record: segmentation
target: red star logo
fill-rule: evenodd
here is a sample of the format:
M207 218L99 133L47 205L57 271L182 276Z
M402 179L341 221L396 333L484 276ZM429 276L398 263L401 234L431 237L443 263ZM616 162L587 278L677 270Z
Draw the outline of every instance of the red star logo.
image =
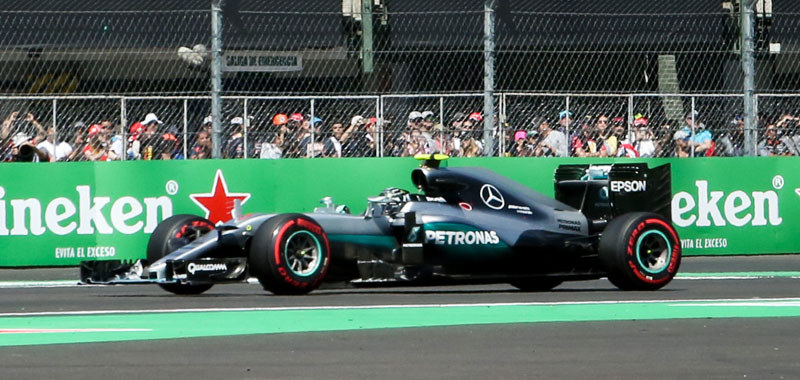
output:
M243 205L250 197L251 193L229 193L226 182L221 170L217 170L215 179L211 193L201 194L190 194L190 198L200 207L206 212L205 218L209 219L212 223L217 224L233 219L232 212L234 205L234 201L238 199Z

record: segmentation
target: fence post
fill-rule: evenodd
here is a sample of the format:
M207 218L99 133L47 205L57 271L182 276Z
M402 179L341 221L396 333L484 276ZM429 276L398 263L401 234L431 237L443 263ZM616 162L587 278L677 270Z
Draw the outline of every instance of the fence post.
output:
M493 150L494 143L492 134L494 126L494 63L495 33L494 0L485 0L484 3L484 111L484 132L483 137L484 141L483 156L490 156Z
M696 135L696 113L695 98L693 95L691 98L691 120L692 124L691 128L690 149L690 157L695 157L695 151L694 138Z
M315 137L315 128L316 128L314 120L315 118L315 101L312 97L310 100L310 113L309 117L310 129L310 142L306 149L308 155L309 152L310 158L315 158L314 154L314 144L316 140Z
M121 135L123 150L121 160L123 161L127 160L128 144L128 139L126 133L128 129L127 124L127 119L126 100L124 97L120 99L120 115L121 131Z
M53 153L55 156L55 146L57 146L59 140L57 122L57 99L54 98L52 104L52 115L53 119L52 126L54 130L53 131L54 136L53 137L53 142L54 146Z
M566 153L566 157L571 157L571 152L570 129L573 119L570 115L570 96L565 96L565 107L566 115L565 132L567 147Z
M184 99L183 106L183 139L182 137L183 143L183 159L185 160L189 159L188 150L188 99Z
M379 96L375 98L376 102L376 117L378 121L378 142L375 143L379 146L379 152L378 157L384 157L385 153L385 149L384 126L385 128L384 119L384 100L383 95L379 95Z
M222 104L221 93L222 89L221 78L221 61L222 39L222 14L220 6L221 0L213 0L211 7L211 25L212 33L211 64L210 68L211 74L211 103L212 125L212 158L221 158L221 114Z
M741 12L740 26L741 40L741 60L743 73L744 111L744 123L745 132L744 137L745 155L750 156L756 156L755 141L757 141L756 134L756 116L754 106L755 78L755 72L753 52L753 8L755 5L755 0L741 0L740 8Z
M249 138L250 126L248 108L248 98L244 98L243 101L243 133L243 158L246 159L248 158L250 153L248 150L248 142Z

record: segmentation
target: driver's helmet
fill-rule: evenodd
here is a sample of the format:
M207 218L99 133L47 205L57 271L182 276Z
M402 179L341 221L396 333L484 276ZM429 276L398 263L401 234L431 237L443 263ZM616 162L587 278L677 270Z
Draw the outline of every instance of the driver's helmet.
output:
M403 189L398 188L394 187L390 187L383 190L380 195L385 197L389 199L393 202L405 202L409 200L409 195L408 197L409 192Z

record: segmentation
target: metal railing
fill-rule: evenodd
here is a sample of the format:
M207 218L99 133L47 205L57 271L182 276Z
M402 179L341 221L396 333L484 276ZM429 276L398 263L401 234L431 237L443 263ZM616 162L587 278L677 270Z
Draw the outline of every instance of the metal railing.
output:
M800 96L796 94L757 94L758 136L750 140L752 146L743 146L743 94L582 94L524 93L495 93L495 124L492 128L497 144L491 156L535 155L536 146L551 129L562 133L568 146L563 156L582 156L588 152L596 156L638 155L658 157L716 155L744 155L748 148L758 152L761 145L772 147L778 141L785 145L761 154L797 154L800 146ZM483 93L457 94L393 94L377 96L224 96L221 115L223 158L265 158L264 147L281 150L280 157L388 157L441 150L454 156L471 156L464 147L467 140L480 144L483 116ZM156 141L157 158L185 159L207 157L211 155L194 154L204 149L207 138L197 139L210 131L208 123L211 96L49 96L39 97L3 96L0 100L0 118L5 120L0 138L2 159L8 161L13 144L21 142L23 137L66 142L72 146L72 151L100 149L108 153L99 157L123 160L153 158L130 152L135 142ZM634 147L650 139L645 151L618 153L619 144ZM144 121L151 112L161 121L149 130L136 122ZM88 155L74 154L61 160L89 160ZM770 126L776 127L778 140L763 133ZM712 141L711 147L701 144L702 138ZM717 148L724 136L725 149ZM617 146L607 145L612 139Z

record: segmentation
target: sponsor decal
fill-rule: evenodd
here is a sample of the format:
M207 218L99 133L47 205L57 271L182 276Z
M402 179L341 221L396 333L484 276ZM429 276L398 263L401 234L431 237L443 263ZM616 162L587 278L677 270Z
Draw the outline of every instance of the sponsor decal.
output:
M471 204L464 202L460 202L459 205L463 210L468 211L472 211L473 208Z
M25 236L30 235L39 236L49 232L56 235L67 235L75 233L79 235L107 234L120 233L124 234L151 233L160 221L172 215L173 205L171 200L168 196L146 197L141 200L130 196L123 196L116 199L106 196L92 196L92 188L88 185L79 185L75 187L77 195L77 202L71 197L62 196L43 202L37 198L17 199L5 199L5 189L0 185L0 236Z
M218 271L226 272L228 269L226 263L189 263L187 269L188 272L193 275L197 272L220 272Z
M646 180L626 180L624 181L610 181L610 187L612 192L621 192L625 193L632 192L642 192L646 191Z
M532 215L532 213L530 209L530 207L524 206L513 205L509 204L507 209L513 210L520 214Z
M484 204L488 207L492 209L497 210L503 209L505 205L505 201L503 196L498 189L494 186L490 184L484 184L480 190L480 196Z
M682 227L694 226L703 227L732 225L738 227L749 225L753 226L780 225L783 220L780 215L778 194L774 191L754 191L749 194L743 191L737 190L727 194L721 191L710 191L708 181L699 180L694 183L697 189L696 196L684 191L674 195L671 204L672 218L675 225Z
M447 231L425 230L425 243L431 243L437 245L467 245L490 244L497 244L501 241L495 231Z
M569 220L561 219L557 219L558 227L561 229L579 232L581 231L581 223L578 221Z
M196 194L189 194L192 201L205 211L205 218L211 221L214 225L233 219L232 212L235 200L240 200L242 205L250 198L251 193L232 193L228 191L227 183L221 170L217 170L214 182L210 193Z

